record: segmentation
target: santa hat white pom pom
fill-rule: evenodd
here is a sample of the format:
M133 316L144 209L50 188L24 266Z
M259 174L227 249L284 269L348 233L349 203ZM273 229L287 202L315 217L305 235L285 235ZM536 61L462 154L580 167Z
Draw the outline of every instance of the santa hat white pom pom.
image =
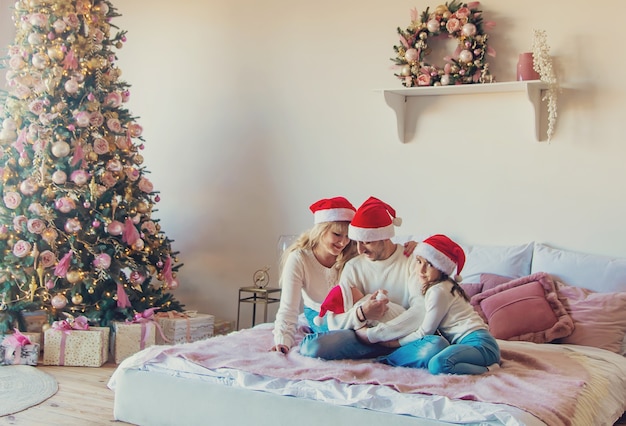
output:
M458 283L462 282L463 277L459 274L456 274L454 277L455 281Z
M320 326L323 324L323 317L319 316L316 316L313 321L315 325Z
M402 218L400 217L395 217L393 220L393 225L397 227L401 226L402 222Z

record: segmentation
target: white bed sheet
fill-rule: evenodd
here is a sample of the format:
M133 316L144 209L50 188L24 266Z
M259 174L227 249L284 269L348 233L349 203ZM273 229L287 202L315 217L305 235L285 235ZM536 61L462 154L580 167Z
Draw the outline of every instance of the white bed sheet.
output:
M384 386L366 385L348 385L335 381L290 380L267 377L227 368L220 368L211 370L178 357L170 357L146 364L135 361L151 350L158 351L159 347L151 347L125 360L110 378L109 387L115 391L118 377L124 370L133 369L156 373L162 377L174 377L285 396L292 396L326 402L335 405L347 406L389 413L414 416L448 423L467 424L521 426L536 426L545 424L529 413L512 406L471 401L451 400L445 397L417 394L403 394ZM545 345L547 350L558 352L574 352L586 357L592 378L585 391L571 424L585 426L590 424L611 425L619 418L626 408L626 358L600 349L570 345ZM502 342L501 345L514 349L533 344L526 342Z

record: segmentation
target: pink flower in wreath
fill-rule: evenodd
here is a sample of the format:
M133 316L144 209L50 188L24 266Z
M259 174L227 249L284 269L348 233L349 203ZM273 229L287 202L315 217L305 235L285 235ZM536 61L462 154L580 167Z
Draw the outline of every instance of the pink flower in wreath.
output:
M422 73L418 76L417 81L418 86L430 86L431 79L430 75L423 73Z
M451 34L457 31L461 28L461 23L458 19L454 18L452 18L447 21L446 26L447 31Z
M22 198L20 194L14 191L9 191L4 195L3 200L7 208L13 210L17 208L20 205Z
M469 8L467 7L461 7L456 11L455 15L460 19L469 17L470 13L471 13Z
M13 247L13 253L16 257L20 258L24 258L25 257L30 253L32 249L32 244L24 240L18 240Z

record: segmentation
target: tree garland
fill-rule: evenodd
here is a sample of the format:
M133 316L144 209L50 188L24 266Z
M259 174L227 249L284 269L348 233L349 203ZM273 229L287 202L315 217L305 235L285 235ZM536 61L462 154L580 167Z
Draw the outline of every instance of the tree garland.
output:
M485 55L495 56L495 51L487 45L488 36L483 30L494 28L495 22L483 21L482 11L478 10L479 2L462 3L458 0L437 6L431 14L428 8L418 17L416 8L411 10L411 23L406 30L397 28L401 44L394 47L397 57L391 58L399 72L395 73L405 87L422 86L433 86L493 82L493 77L489 74L488 65L485 61ZM452 55L442 58L447 62L442 69L425 61L432 49L428 45L429 39L445 36L458 39L458 46Z

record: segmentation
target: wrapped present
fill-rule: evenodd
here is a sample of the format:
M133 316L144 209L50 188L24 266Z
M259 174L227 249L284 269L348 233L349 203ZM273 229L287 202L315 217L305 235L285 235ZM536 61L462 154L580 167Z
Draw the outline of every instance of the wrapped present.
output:
M165 344L169 344L186 343L206 339L213 336L214 316L206 314L201 314L191 311L183 312L170 311L157 313L155 316L160 325L163 335L157 332L156 339L156 343L160 345Z
M119 364L124 359L145 348L154 345L159 325L155 320L151 309L141 314L136 314L133 321L119 322L113 322L113 333L111 341L111 350L115 363Z
M43 365L81 366L90 367L100 367L108 360L110 327L89 327L84 317L78 317L74 322L56 321L50 328L45 331Z
M26 327L25 331L28 332L40 333L43 331L42 328L44 324L49 324L49 316L46 310L38 310L36 311L22 311L21 313Z
M217 335L225 335L235 330L235 321L230 321L222 319L216 319L214 325L214 334Z
M40 345L30 341L29 337L15 330L13 334L7 335L5 336L0 345L0 365L27 365L36 366L38 362L40 350Z
M39 345L40 346L40 350L43 350L43 343L42 345L43 340L43 336L41 332L23 332L22 334L28 337L31 342L31 343L35 344L35 343Z

